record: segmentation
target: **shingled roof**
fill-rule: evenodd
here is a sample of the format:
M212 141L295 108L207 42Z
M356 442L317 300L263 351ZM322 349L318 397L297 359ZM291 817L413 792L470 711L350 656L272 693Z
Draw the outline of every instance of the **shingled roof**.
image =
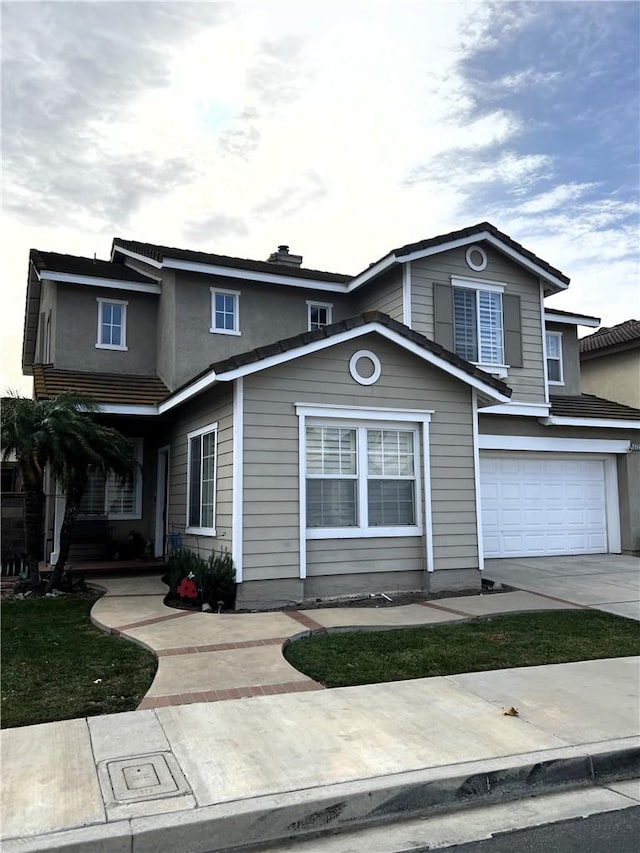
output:
M138 283L156 283L156 281L120 263L52 252L45 252L35 249L30 249L30 259L39 272L48 271Z
M155 405L168 395L169 390L157 376L145 376L121 374L95 373L57 369L50 365L33 365L35 399L52 399L62 393L71 392L90 397L98 403L141 405Z
M604 327L592 334L580 339L579 344L581 358L588 358L589 352L599 355L605 350L614 348L627 349L640 345L640 321L631 319L611 327Z
M168 259L208 265L227 267L262 273L284 275L303 279L339 283L345 283L351 279L350 275L310 269L284 264L182 249L118 238L113 239L113 250L116 254L119 247L160 263Z
M482 232L488 232L503 243L555 277L568 285L571 281L565 274L542 259L488 222L484 221L475 225L402 246L393 250L392 253L399 257L410 254L439 245L449 243Z
M236 355L212 364L172 393L178 393L212 371L220 375L245 366L258 363L273 356L286 353L324 339L329 339L349 330L360 328L368 324L376 323L385 327L398 334L407 340L430 352L471 376L480 380L503 395L510 396L512 391L505 383L463 359L417 332L412 330L383 313L376 311L369 311L323 327Z
M551 416L607 419L636 420L640 421L640 410L592 395L586 394L579 395L550 395Z

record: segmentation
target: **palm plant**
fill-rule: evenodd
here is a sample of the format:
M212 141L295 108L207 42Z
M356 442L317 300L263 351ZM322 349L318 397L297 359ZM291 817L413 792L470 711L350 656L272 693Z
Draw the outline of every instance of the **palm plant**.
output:
M61 530L59 556L49 584L49 589L59 582L69 553L73 526L91 467L105 474L112 471L124 481L132 478L136 468L132 447L118 431L99 424L91 415L98 408L91 399L68 393L51 400L40 401L14 396L5 399L2 407L1 440L3 459L15 455L23 477L25 496L25 534L30 583L36 586L38 582L38 563L43 551L44 473L47 466L66 494L65 512Z

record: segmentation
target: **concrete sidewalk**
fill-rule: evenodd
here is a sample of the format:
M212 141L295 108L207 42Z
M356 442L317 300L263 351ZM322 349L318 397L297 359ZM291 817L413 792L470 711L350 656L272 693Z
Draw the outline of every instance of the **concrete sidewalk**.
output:
M640 775L638 661L637 657L497 671L304 693L184 705L2 731L3 761L2 786L4 853L53 850L81 853L133 851L229 851L248 845L308 836L326 829L343 829L545 792L565 787L588 786ZM504 708L518 707L519 717L504 716Z
M531 592L456 597L398 607L342 608L247 614L208 614L172 610L162 603L166 588L157 577L100 579L108 593L93 606L92 620L103 629L151 648L159 657L158 672L138 712L2 730L2 848L5 853L52 850L80 853L231 851L252 844L308 837L326 830L346 829L484 803L497 802L569 786L590 786L640 775L640 659L630 658L505 670L328 690L292 668L282 656L282 642L295 635L324 628L409 626L453 621L500 613L580 606ZM503 715L513 705L520 716Z

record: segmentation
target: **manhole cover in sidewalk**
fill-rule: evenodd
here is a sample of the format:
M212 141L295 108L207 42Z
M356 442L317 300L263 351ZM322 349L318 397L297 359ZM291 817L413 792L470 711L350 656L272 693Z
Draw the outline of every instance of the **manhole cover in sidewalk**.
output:
M106 803L130 803L163 798L174 797L191 792L174 756L169 753L158 753L101 762L98 766L98 774Z

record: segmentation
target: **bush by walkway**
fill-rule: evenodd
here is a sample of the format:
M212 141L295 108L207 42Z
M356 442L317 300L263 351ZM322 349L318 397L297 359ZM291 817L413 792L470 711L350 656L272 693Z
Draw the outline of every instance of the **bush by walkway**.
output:
M571 610L514 614L478 619L470 622L386 631L363 631L314 635L290 643L284 653L289 663L303 673L328 687L348 686L488 670L569 662L603 658L640 655L640 623L598 611Z
M4 601L1 606L2 628L2 682L1 687L2 727L18 726L88 716L134 710L150 686L157 668L157 660L153 654L128 641L101 632L90 623L89 614L96 597L61 597Z

